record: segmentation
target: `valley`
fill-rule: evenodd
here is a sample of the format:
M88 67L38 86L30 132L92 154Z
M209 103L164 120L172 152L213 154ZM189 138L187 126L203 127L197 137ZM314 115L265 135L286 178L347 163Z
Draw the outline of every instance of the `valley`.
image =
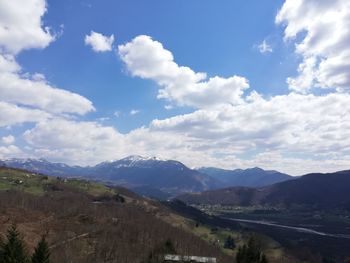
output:
M296 179L258 188L246 188L238 187L207 191L200 193L190 193L178 196L180 200L207 214L238 223L244 228L267 235L289 250L300 259L307 259L316 262L342 262L349 257L350 239L350 216L348 191L350 184L350 171L342 171L334 173L306 175Z
M342 262L349 257L350 235L350 223L349 198L347 194L349 183L349 170L330 174L311 174L260 187L251 187L241 186L225 188L219 188L219 180L190 169L175 161L165 161L152 158L129 157L116 162L103 163L93 168L69 168L65 165L33 160L10 162L16 168L2 167L0 174L0 192L3 200L0 206L4 215L0 218L3 225L0 232L4 233L11 221L15 221L26 234L30 233L36 241L43 231L49 231L48 239L55 263L56 252L58 259L62 248L69 250L71 245L77 246L66 258L75 257L76 262L83 262L86 246L95 251L95 258L101 259L100 248L94 243L102 242L106 239L115 242L140 242L150 237L150 242L146 246L140 244L140 254L131 255L125 247L119 252L115 252L115 257L144 258L169 237L176 245L176 251L183 254L214 255L222 262L230 262L234 259L239 247L245 244L252 235L256 237L270 262ZM235 245L233 249L225 249L225 238L232 236ZM256 168L259 180L276 172L262 172ZM116 239L109 236L117 230L122 237ZM48 176L38 170L48 172L50 168L56 176ZM74 173L63 175L66 170L77 169ZM74 229L66 225L69 221L73 222ZM119 223L125 221L123 228L119 230ZM176 181L170 181L166 178L177 177ZM157 183L151 185L147 183L148 179ZM195 244L196 248L188 244L189 240ZM247 176L256 177L248 170ZM153 225L149 230L144 229L149 224ZM114 250L110 243L106 249ZM163 229L171 234L161 234ZM182 188L182 184L186 184L188 179L187 188ZM29 250L34 244L30 241ZM119 186L127 186L130 190Z

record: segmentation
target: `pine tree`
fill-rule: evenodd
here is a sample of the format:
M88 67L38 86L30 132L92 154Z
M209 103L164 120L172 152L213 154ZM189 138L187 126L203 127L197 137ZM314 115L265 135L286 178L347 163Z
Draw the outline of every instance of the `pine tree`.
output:
M164 262L164 256L167 254L176 254L175 246L174 246L173 242L169 239L166 240L166 241L159 246L152 250L148 256L146 263L155 263Z
M249 240L247 245L240 246L237 253L236 258L237 263L267 263L268 261L266 257L262 252L259 245L257 243L255 239L251 237Z
M28 262L28 259L26 249L23 241L17 229L16 225L12 225L8 232L6 236L7 240L4 242L0 243L1 258L0 262L3 263L23 263Z
M268 263L268 262L266 257L263 253L260 260L260 263Z
M227 236L227 237L224 244L224 248L229 249L234 249L235 247L234 239L233 239L231 235Z
M49 263L50 261L50 255L49 248L44 236L43 236L36 247L31 259L31 263Z

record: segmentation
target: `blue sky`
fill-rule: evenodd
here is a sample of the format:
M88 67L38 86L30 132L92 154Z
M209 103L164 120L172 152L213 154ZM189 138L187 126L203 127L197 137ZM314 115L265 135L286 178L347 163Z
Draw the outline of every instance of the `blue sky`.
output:
M43 20L45 25L49 25L59 33L63 24L63 33L57 40L44 50L32 50L21 53L17 59L26 71L43 73L48 81L55 85L80 94L92 100L98 111L85 117L90 120L102 117L111 117L109 123L116 126L122 132L127 132L142 125L146 125L155 118L164 118L192 111L186 108L177 108L170 111L164 109L165 101L156 99L157 87L153 82L130 77L115 51L106 53L96 53L83 43L84 37L92 30L107 35L114 34L116 40L114 46L127 42L139 35L148 35L160 42L172 52L178 64L188 66L194 70L206 72L210 76L228 76L235 74L247 77L252 88L267 95L283 94L288 92L288 87L285 81L286 77L295 73L297 57L292 53L288 54L289 45L285 45L282 40L283 30L275 24L274 18L283 1L244 1L238 2L224 1L219 4L211 1L191 1L187 3L180 1L171 2L155 1L148 3L141 1L80 1L48 1L48 11ZM265 39L276 48L274 53L261 54L256 47ZM141 113L131 118L128 113L133 109L139 109ZM121 111L119 119L112 116L115 111Z
M72 1L28 0L25 7L17 0L10 3L0 1L0 71L3 83L0 87L0 109L4 113L0 123L0 158L21 157L45 158L54 161L86 165L109 159L117 159L131 154L152 155L179 160L190 166L218 166L228 168L259 166L268 169L276 169L295 174L316 171L331 171L348 168L350 157L347 120L350 109L347 105L350 79L348 59L350 38L348 30L349 5L345 0L331 1L302 0L256 1L205 1L201 0L181 1ZM96 52L97 39L92 34L97 34L105 49Z

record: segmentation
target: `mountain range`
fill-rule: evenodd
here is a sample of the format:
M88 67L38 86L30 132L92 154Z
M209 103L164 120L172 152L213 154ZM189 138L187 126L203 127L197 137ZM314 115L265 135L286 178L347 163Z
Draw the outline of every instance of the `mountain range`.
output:
M198 171L204 174L206 174L222 182L226 187L232 186L236 186L259 187L264 186L280 182L292 179L293 177L289 175L272 170L265 170L258 167L253 168L243 169L227 170L218 168L210 167L205 167L203 168L199 168Z
M98 181L121 185L133 190L143 195L155 197L161 199L187 192L197 192L239 185L244 186L257 187L291 179L291 176L274 171L266 171L260 168L253 168L244 170L238 169L232 171L215 168L202 168L197 170L191 169L180 162L173 160L164 160L154 157L143 157L135 155L118 160L103 162L94 166L72 166L62 163L55 163L42 159L20 159L16 158L4 160L0 160L0 165L54 176L69 177L82 177Z
M324 174L318 173L308 174L298 178L275 184L258 188L240 187L233 187L192 194L186 194L176 197L180 200L190 204L202 204L217 205L215 204L238 206L246 206L261 205L275 207L281 207L290 209L304 207L302 208L325 209L343 209L350 210L350 197L349 193L350 185L350 170L333 173L328 173Z

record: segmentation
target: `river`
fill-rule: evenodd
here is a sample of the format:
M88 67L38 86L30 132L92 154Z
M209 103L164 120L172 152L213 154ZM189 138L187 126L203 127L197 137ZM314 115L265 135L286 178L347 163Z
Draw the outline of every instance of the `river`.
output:
M334 234L317 231L313 229L302 227L293 226L285 225L278 224L273 222L256 220L242 219L231 218L223 217L226 219L239 222L246 223L257 224L287 229L292 230L299 232L317 235L323 236L327 236L331 237L340 238L350 239L350 235L342 234Z

